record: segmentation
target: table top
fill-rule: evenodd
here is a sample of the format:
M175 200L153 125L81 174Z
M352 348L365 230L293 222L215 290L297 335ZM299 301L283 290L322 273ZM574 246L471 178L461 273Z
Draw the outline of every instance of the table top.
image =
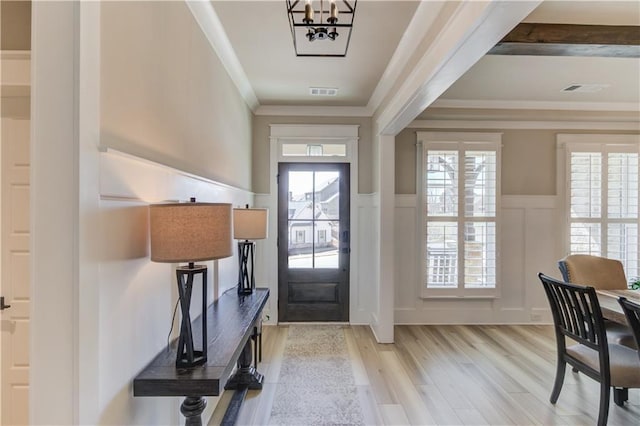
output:
M626 318L622 309L618 301L619 297L624 297L633 302L640 304L640 290L596 290L596 291L604 319L605 318L621 324L627 324Z
M261 317L263 308L269 296L269 288L257 288L252 294L244 296L238 295L234 289L223 294L207 309L207 321L208 353L207 362L203 365L190 368L176 368L175 363L178 342L173 342L167 349L163 349L134 379L133 388L134 396L219 396L242 350L253 331L253 327ZM194 341L201 341L201 319L199 317L192 321Z

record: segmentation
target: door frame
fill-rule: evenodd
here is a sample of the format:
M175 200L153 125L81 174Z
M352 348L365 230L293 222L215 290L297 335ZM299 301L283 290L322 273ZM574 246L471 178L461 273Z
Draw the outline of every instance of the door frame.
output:
M337 163L350 163L350 244L351 250L349 276L349 315L350 321L357 317L356 308L359 304L358 297L358 237L358 139L359 125L303 124L271 124L270 129L270 164L269 168L270 184L270 192L268 196L267 208L272 212L269 216L269 235L278 236L278 223L277 219L278 201L278 187L277 178L279 162L298 163L312 163L316 162ZM273 237L263 241L265 245L258 251L265 256L262 263L271 293L268 308L269 320L278 323L278 257L277 238ZM344 143L346 147L346 155L342 157L300 156L282 156L282 144L305 144L311 141L318 143Z

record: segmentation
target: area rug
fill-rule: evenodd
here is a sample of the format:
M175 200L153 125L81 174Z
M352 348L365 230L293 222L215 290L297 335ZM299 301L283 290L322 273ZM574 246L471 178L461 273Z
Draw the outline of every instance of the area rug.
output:
M290 325L285 347L281 370L276 389L269 424L273 425L364 425L363 412L359 401L348 350L342 326L320 325Z

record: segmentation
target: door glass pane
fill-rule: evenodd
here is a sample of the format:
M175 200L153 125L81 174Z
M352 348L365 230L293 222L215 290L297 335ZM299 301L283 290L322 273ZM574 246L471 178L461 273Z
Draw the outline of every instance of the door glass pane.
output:
M313 267L312 261L313 243L313 172L307 171L290 171L288 177L289 184L288 199L288 240L289 268L309 268Z
M339 183L340 173L336 171L290 171L288 177L289 185L288 208L289 268L338 268L339 260Z
M315 222L315 243L314 266L316 268L329 268L334 269L338 268L339 262L339 242L338 238L339 234L339 221L323 221L319 220Z
M339 172L335 171L325 171L323 172L315 172L315 187L316 219L324 219L339 220Z
M427 225L427 286L430 288L456 288L458 284L457 251L458 241L457 222L429 222Z

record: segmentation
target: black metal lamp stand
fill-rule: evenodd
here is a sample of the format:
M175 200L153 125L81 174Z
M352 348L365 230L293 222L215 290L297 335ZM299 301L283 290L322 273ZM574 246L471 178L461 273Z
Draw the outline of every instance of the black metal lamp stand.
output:
M247 240L238 242L239 264L238 294L251 294L255 288L254 264L255 260L255 242Z
M188 266L178 267L176 270L180 303L182 318L176 358L176 367L181 368L186 368L204 364L207 359L207 321L206 317L207 307L207 296L206 292L207 284L207 266L203 265L195 265L190 262ZM190 307L194 276L198 274L202 274L202 341L201 350L195 350L190 315L189 311Z

